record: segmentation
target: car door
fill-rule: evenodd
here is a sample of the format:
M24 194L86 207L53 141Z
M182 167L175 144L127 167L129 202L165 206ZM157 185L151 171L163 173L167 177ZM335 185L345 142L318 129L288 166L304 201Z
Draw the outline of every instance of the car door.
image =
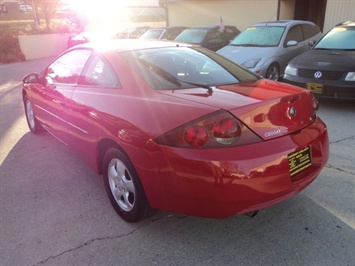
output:
M116 91L120 89L120 83L110 64L102 57L97 54L93 54L82 73L71 99L68 103L67 107L70 111L67 116L68 130L68 143L91 165L93 157L96 147L97 142L106 134L107 129L103 125L105 120L110 120L106 114L102 113L109 101L114 96Z
M67 104L71 97L81 72L84 67L87 60L91 53L89 50L75 50L64 54L52 62L46 69L42 78L44 85L36 87L37 91L34 95L33 102L37 118L50 133L65 143L67 143L66 132L67 134Z

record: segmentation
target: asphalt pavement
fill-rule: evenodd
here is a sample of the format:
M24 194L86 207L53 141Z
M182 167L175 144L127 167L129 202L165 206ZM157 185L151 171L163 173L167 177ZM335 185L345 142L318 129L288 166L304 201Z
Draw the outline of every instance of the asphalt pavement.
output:
M355 256L355 107L353 103L320 101L319 115L328 125L330 141L330 157L328 163L319 176L308 188L289 200L261 211L254 218L238 215L222 220L206 219L159 211L152 217L140 223L130 224L121 220L111 206L105 192L102 179L68 148L47 133L36 135L30 133L26 124L21 98L21 78L29 72L39 72L52 58L0 65L0 266L37 265L181 265L303 265L355 266Z

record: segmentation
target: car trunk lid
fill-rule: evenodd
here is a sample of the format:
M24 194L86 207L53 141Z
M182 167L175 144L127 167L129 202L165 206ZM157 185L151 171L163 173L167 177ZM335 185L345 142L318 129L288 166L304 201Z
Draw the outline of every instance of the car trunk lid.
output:
M198 88L170 91L159 91L162 93L176 97L208 105L229 111L264 140L271 139L295 132L305 127L314 121L315 117L313 106L313 96L311 92L294 86L264 79L256 81L240 84L228 85L213 87L211 92L202 88Z

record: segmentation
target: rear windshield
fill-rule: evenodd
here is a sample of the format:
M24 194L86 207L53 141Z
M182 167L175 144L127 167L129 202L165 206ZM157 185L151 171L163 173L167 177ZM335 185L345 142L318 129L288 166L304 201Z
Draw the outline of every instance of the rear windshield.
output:
M285 32L285 27L279 26L260 26L256 27L251 27L245 30L238 35L230 44L237 46L278 46L282 37L284 30Z
M172 47L138 50L121 53L120 54L132 67L148 84L152 88L157 90L162 89L181 89L195 87L212 86L241 83L242 82L252 81L260 78L260 77L219 55L206 49L198 47L193 48L189 47L178 46Z

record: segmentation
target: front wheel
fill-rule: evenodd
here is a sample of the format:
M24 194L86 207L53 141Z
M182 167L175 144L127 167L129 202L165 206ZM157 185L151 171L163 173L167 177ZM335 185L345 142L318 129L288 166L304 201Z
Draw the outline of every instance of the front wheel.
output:
M138 176L133 166L125 154L118 149L114 148L110 148L106 153L103 160L103 173L105 188L111 203L116 211L122 219L128 222L137 222L144 219L153 214L153 212L147 200Z
M36 134L42 131L42 127L40 123L36 118L34 112L32 104L29 99L27 95L24 96L24 101L25 113L28 126L31 131L31 132Z
M272 64L268 69L266 74L265 77L266 78L271 80L278 81L280 77L280 69L278 65L276 64Z

